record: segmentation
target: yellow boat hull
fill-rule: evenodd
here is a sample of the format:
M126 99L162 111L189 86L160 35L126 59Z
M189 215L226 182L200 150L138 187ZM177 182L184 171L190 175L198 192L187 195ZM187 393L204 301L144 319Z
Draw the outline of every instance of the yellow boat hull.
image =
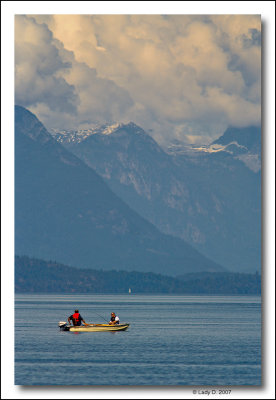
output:
M123 331L129 328L129 324L112 325L106 324L88 324L90 325L75 326L67 327L69 328L68 330L72 332L91 332L110 331Z

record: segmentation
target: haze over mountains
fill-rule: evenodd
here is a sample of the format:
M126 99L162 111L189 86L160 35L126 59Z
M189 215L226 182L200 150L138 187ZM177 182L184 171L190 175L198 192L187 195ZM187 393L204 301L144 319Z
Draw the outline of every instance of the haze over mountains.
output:
M23 107L15 106L15 253L59 262L84 268L132 270L163 273L170 275L204 271L222 271L223 267L200 253L182 239L161 233L156 227L134 211L112 191L100 176L90 167L56 141L34 115ZM149 151L155 147L155 141L146 135ZM143 146L145 141L145 134L141 131L140 139Z
M211 259L233 271L254 272L261 269L261 129L257 127L239 128L230 128L217 140L207 146L188 146L181 143L174 143L167 150L163 149L142 129L133 123L98 126L84 132L74 131L52 132L56 140L81 159L103 177L113 191L137 212L163 232L183 239Z

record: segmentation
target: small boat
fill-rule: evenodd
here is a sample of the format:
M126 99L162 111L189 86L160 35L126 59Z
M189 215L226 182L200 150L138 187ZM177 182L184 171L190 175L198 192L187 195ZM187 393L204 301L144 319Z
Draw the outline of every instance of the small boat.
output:
M118 324L114 325L104 324L90 324L78 326L73 326L61 321L59 324L60 330L74 332L90 332L111 331L124 331L128 328L130 324L124 323L126 324Z

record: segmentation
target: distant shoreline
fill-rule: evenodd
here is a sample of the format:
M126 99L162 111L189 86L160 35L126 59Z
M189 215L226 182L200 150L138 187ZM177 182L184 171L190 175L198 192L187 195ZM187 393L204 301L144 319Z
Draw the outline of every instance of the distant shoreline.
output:
M60 263L30 258L26 256L15 256L15 293L20 294L98 294L106 295L111 294L126 294L130 297L135 294L160 295L219 295L223 296L228 295L250 295L261 296L261 276L257 271L255 274L230 272L210 272L192 273L176 276L170 276L148 272L127 271L119 270L102 270L80 269L73 267L66 266ZM131 287L131 294L128 292Z
M262 297L262 294L214 294L206 293L208 294L200 293L201 294L193 293L166 293L162 292L158 293L149 293L147 292L133 293L130 295L124 292L118 293L92 293L74 292L76 293L68 292L44 292L40 293L36 292L15 292L15 295L50 295L54 296L59 295L69 296L74 295L79 296L83 295L100 296L120 296L124 295L128 297L137 296L150 296L155 297L159 296L184 297L182 296L197 297L228 297Z

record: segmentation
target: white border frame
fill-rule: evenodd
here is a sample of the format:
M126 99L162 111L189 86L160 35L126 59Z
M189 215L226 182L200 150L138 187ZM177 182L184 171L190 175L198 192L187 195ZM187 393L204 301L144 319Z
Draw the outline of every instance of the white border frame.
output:
M263 313L264 385L260 387L231 387L232 391L228 398L274 399L275 367L275 222L275 118L275 1L220 1L163 1L159 2L145 1L101 1L71 1L67 2L53 1L7 1L1 3L1 53L2 57L1 92L2 105L1 132L1 186L2 190L1 214L2 218L1 231L1 241L2 281L1 286L2 314L5 318L5 324L2 324L1 343L1 383L2 399L42 399L55 398L74 399L76 395L91 398L109 398L113 394L122 399L142 399L147 398L166 399L203 398L207 396L192 395L192 387L114 387L110 388L84 387L22 387L14 385L14 347L13 334L14 308L14 272L14 222L13 207L14 186L13 121L14 97L14 37L13 30L15 14L108 14L134 14L261 14L264 34L263 49L263 126L266 136L263 146L263 233L264 237L263 248L264 255L263 278ZM209 398L222 398L226 396L217 397L210 395ZM8 331L7 324L12 328Z

